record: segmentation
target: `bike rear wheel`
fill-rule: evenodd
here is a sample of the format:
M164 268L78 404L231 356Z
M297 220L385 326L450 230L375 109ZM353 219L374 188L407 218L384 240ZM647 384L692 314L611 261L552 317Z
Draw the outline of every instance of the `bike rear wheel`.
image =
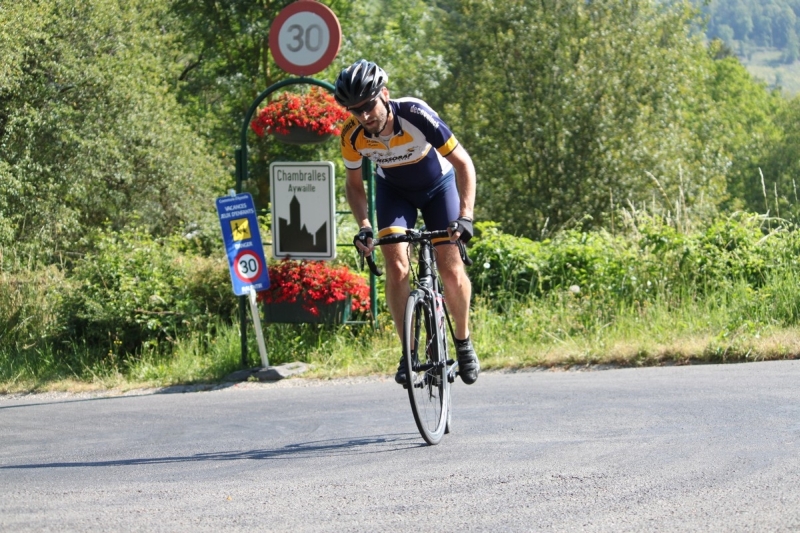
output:
M403 348L408 379L407 388L414 418L420 434L427 443L433 445L438 444L445 432L449 407L449 384L447 378L447 365L437 340L433 306L423 290L414 290L407 301L404 323Z

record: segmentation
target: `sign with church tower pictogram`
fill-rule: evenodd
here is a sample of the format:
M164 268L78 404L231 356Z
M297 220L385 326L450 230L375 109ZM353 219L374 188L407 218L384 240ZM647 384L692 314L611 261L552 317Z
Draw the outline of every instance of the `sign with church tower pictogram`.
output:
M272 209L272 257L277 258L290 257L294 259L313 259L317 260L334 259L336 255L335 230L335 205L334 166L332 162L275 162L270 164L270 185Z

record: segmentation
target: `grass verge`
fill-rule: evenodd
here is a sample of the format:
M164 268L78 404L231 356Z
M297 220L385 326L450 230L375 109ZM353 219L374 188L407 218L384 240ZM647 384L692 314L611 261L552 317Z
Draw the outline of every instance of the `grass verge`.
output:
M793 326L796 303L791 297L779 297L782 287L766 288L755 294L744 285L704 296L688 295L677 301L661 300L617 306L566 291L552 294L546 298L501 302L475 300L472 317L472 336L485 370L517 369L533 367L569 367L591 365L636 366L705 363L725 363L797 358L800 354L800 328ZM61 390L130 389L221 381L229 373L241 367L238 325L219 323L213 335L195 335L177 340L168 350L155 350L126 360L90 365L87 347L74 346L60 352L53 349L23 357L0 353L0 393ZM377 331L367 326L334 326L271 324L265 327L270 364L275 365L298 360L309 364L311 368L303 377L327 379L380 374L389 376L395 371L401 348L387 316L382 316ZM258 366L258 351L251 333L249 366Z

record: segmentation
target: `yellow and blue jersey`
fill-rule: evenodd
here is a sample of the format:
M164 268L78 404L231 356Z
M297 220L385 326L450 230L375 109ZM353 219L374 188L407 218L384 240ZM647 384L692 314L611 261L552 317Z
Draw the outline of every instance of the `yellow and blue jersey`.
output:
M376 136L367 133L355 117L351 116L344 124L341 136L341 148L345 166L350 169L359 169L362 164L362 155L377 164L377 175L396 187L406 190L422 190L437 184L441 178L452 170L452 166L446 157L458 146L458 142L448 127L423 100L408 97L389 101L394 117L393 135L386 143Z

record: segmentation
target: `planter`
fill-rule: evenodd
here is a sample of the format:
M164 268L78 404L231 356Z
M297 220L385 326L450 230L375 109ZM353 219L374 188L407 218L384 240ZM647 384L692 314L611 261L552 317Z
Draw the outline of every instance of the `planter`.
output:
M343 324L350 318L351 298L349 297L344 300L330 304L319 303L314 305L319 311L318 316L303 308L303 301L299 298L294 302L287 302L263 304L265 323L310 323L333 324Z
M288 126L288 134L283 134L274 131L270 133L279 141L288 144L315 144L324 143L332 137L332 133L324 134L320 134L311 130L297 126Z

